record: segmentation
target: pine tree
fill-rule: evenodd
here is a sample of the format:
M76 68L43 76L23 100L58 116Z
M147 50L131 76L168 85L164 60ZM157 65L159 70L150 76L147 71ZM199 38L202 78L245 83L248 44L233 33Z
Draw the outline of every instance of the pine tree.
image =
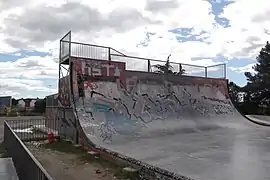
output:
M155 72L158 73L170 74L181 75L185 74L185 69L183 69L181 64L180 63L180 68L179 72L173 72L172 69L173 69L171 65L170 64L169 59L171 55L171 53L167 58L167 60L165 64L163 65L157 64L152 66L157 69Z
M241 87L240 87L236 84L233 82L229 82L228 86L229 88L229 94L231 99L235 106L236 105L240 102L238 101L240 101L239 96L238 96L241 91Z
M255 74L253 74L249 72L245 72L245 77L246 75L248 83L245 88L245 90L250 96L251 100L256 102L258 103L264 101L269 101L270 99L270 45L268 41L267 41L266 45L261 50L259 54L256 59L257 59L257 62L253 67Z

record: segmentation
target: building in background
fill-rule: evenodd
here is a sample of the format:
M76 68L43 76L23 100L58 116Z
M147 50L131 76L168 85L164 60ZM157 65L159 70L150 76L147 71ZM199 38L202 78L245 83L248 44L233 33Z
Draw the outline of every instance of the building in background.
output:
M19 109L24 109L25 105L25 103L23 99L18 99L17 102L18 100L18 104L17 105Z
M20 111L21 110L30 111L34 109L35 107L35 102L39 99L37 98L28 98L24 99L23 98L16 100L18 101L18 105L17 105Z
M10 111L11 110L12 102L12 96L3 96L1 97L0 95L0 114L5 114L5 113Z

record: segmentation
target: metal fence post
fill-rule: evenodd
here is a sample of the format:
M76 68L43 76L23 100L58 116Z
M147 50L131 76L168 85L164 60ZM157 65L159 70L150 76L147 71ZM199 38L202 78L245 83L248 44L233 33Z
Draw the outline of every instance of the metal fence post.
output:
M149 59L148 60L148 72L152 71L151 70L151 63Z
M108 51L108 60L111 61L111 48L109 46Z
M226 64L226 63L224 63L224 79L226 79L226 74L227 76L226 69L227 71Z
M72 61L70 60L71 54L71 31L69 31L69 53L68 51L69 55L68 53L69 61Z

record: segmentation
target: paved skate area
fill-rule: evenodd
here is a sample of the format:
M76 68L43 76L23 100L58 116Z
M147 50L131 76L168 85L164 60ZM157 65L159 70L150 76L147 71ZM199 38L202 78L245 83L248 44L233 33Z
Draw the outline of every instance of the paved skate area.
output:
M79 119L84 131L90 140L99 146L106 148L119 153L184 176L200 180L241 180L270 179L270 150L270 128L257 125L249 121L237 112L226 95L226 88L222 90L216 86L192 85L180 85L174 84L170 86L164 84L139 82L129 90L123 90L114 82L101 82L95 82L97 88L93 91L92 89L85 89L86 97L77 101L76 105Z
M260 115L247 115L245 116L255 122L260 123L267 126L270 126L270 116Z

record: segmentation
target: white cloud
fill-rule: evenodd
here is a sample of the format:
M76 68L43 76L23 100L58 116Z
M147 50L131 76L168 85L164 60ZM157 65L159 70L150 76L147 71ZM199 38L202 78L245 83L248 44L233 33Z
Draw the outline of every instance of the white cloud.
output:
M103 43L98 39L105 39L111 41L114 46L123 48L127 51L135 51L134 46L139 43L138 41L143 39L144 35L143 31L146 26L153 27L157 33L161 31L164 32L171 28L193 28L193 33L198 33L202 31L208 31L213 28L215 22L214 17L211 13L211 6L208 2L199 0L188 0L190 1L180 0L160 1L144 0L134 3L119 0L111 1L102 0L104 1L81 1L81 5L76 1L71 2L72 4L65 4L59 7L49 6L45 5L45 1L36 1L30 6L25 6L21 4L15 8L20 8L22 12L18 14L12 7L6 12L9 16L0 22L6 25L1 32L5 34L7 44L15 48L43 48L44 43L53 42L70 29L72 29L74 39L82 40L87 42L96 42ZM128 36L129 43L125 43ZM53 3L50 0L48 4ZM19 33L13 33L18 31L19 28ZM47 14L51 14L50 18ZM33 3L31 0L29 3Z
M210 41L220 47L220 54L228 57L229 58L254 58L258 53L261 47L265 45L267 40L269 40L270 36L269 30L270 24L270 1L261 0L255 1L238 0L224 8L224 12L219 16L229 20L230 27L226 28L220 28L213 32Z
M0 77L3 78L19 78L36 79L40 79L49 78L56 79L58 76L58 63L57 63L53 61L51 56L39 57L41 56L28 56L30 57L21 58L16 61L12 62L10 61L4 62L0 62Z
M171 28L181 27L182 28L194 28L196 32L204 31L208 31L212 29L215 22L214 17L214 16L211 12L211 5L209 2L200 0L180 0L176 2L175 6L171 8L173 10L169 11L160 11L156 12L152 10L153 17L151 18L156 18L163 21L166 27ZM157 4L161 2L159 1L153 1L152 0L153 4Z
M238 73L242 73L246 72L255 73L254 68L253 70L253 66L256 64L254 63L250 64L249 64L245 66L241 67L229 67L230 69Z
M36 50L52 54L44 57L34 56L19 59L14 62L0 62L0 77L11 85L16 84L31 91L41 91L45 85L41 78L56 79L58 75L58 68L59 40L67 31L72 30L72 37L74 41L110 46L128 55L165 60L169 54L172 54L171 61L205 66L218 63L212 60L219 55L229 59L239 58L254 58L270 36L269 26L270 22L270 1L260 0L254 1L238 0L224 8L224 12L220 14L220 17L228 19L230 26L225 28L216 23L209 1L201 0L161 0L157 1L151 0L130 1L118 0L102 0L98 1L90 0L71 0L67 1L37 0L28 0L22 1L11 0L0 2L0 53L16 52L19 57L18 50ZM146 69L146 63L138 61L114 57L114 60L126 61L129 68ZM168 32L169 29L186 28L191 30L189 34L185 36ZM180 42L178 38L191 37L197 35L194 39L202 39L205 41L186 41ZM29 80L35 84L28 85L20 80ZM239 72L245 70L237 68L231 70ZM73 49L73 53L82 51Z
M26 48L39 49L47 52L58 51L59 46L56 40L70 29L73 31L73 39L79 41L108 45L124 51L132 53L136 52L140 55L150 57L154 56L161 58L166 54L173 51L181 57L214 57L217 55L223 55L229 58L253 58L269 36L265 31L269 26L269 19L267 15L269 11L268 1L261 0L260 3L240 0L228 5L220 16L229 19L231 27L225 28L216 24L209 2L201 0L170 0L162 1L144 0L132 3L132 2L120 0L110 1L106 0L96 1L91 0L73 1L69 1L70 5L62 1L56 4L52 1L38 0L40 1L29 1L30 6L14 1L15 5L10 7L5 12L4 20L0 20L4 26L2 31L3 41L6 45L2 45L0 49L12 51L12 48ZM205 38L205 42L185 42L181 43L177 42L176 35L166 31L173 28L192 28L191 34L195 34ZM145 39L145 28L147 25L149 31L156 33L156 36L148 44L148 48L138 48L135 46ZM158 45L163 47L161 53L153 52L153 49L161 49ZM48 18L44 13L52 15ZM40 19L45 16L47 19ZM159 35L163 37L158 39ZM19 33L13 33L18 31L19 28ZM6 16L12 14L14 16Z
M37 92L41 95L45 96L49 92L56 92L56 89L50 88L45 86L43 81L42 80L24 79L6 78L0 80L1 95L11 95L17 97L17 98L23 95L26 96L24 95L32 96L28 93L31 92Z
M49 92L56 92L56 89L47 87L44 83L44 79L51 79L56 81L58 74L58 64L54 62L50 56L41 57L39 56L30 56L23 58L19 59L13 62L9 61L4 62L0 62L0 88L2 93L0 95L7 95L9 94L16 97L25 96L25 93L21 94L21 92L38 92L43 95L43 96Z

